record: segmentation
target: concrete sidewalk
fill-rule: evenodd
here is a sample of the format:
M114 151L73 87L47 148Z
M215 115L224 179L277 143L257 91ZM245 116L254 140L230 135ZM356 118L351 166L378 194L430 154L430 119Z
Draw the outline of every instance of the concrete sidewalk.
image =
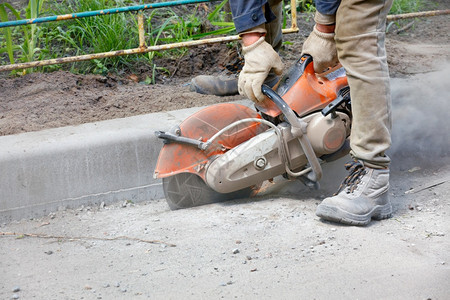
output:
M40 131L0 137L0 223L16 219L42 216L62 208L73 208L81 206L106 204L113 202L129 200L135 202L164 198L160 180L153 179L153 173L162 143L154 134L154 130L167 130L202 108L191 108L171 112L157 113ZM244 105L250 102L238 101Z

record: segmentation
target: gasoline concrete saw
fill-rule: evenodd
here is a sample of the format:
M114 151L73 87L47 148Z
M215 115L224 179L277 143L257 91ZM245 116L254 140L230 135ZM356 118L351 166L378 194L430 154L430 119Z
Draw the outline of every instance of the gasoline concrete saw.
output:
M171 209L185 208L233 199L250 197L256 195L263 182L281 175L288 180L299 180L308 186L318 188L318 183L322 176L321 164L338 159L346 155L350 149L348 139L352 122L350 92L345 71L340 65L319 76L314 72L312 56L304 55L295 63L273 88L263 85L261 90L267 99L258 103L252 108L237 103L223 103L210 106L199 111L168 131L156 131L156 136L163 140L164 144L160 152L153 177L162 179L164 192L168 204Z

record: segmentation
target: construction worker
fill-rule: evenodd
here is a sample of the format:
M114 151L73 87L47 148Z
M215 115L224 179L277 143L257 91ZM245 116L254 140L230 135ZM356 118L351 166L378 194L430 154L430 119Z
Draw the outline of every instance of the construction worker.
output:
M385 46L385 21L393 0L316 0L315 27L303 45L302 54L309 54L313 57L315 73L320 73L340 62L346 71L351 93L353 119L350 140L352 161L345 165L350 173L343 182L337 194L331 197L325 198L317 208L316 214L326 220L355 225L366 225L373 219L385 219L392 215L392 207L388 197L389 181L389 157L384 153L391 145L390 130L391 126L389 77ZM236 29L242 38L242 48L245 62L239 78L202 76L193 79L192 87L199 92L210 94L223 95L235 93L237 89L243 95L256 102L265 100L260 88L263 83L273 85L283 70L283 64L277 52L281 44L281 26L282 2L278 0L263 0L245 1L229 0Z

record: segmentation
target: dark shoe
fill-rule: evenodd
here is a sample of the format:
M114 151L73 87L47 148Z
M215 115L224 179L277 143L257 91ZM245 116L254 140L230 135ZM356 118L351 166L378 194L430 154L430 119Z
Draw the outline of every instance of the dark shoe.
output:
M204 94L220 96L237 95L238 93L238 75L232 74L234 75L222 75L218 76L206 75L200 75L192 79L190 85L190 90L197 93ZM271 87L272 87L278 82L279 78L276 74L270 72L267 78L264 83Z
M202 94L221 96L236 95L238 94L238 80L237 75L233 75L228 76L224 75L217 76L207 75L201 75L196 77L191 80L190 90Z
M392 207L388 197L389 181L389 169L374 169L367 167L360 161L353 161L346 164L346 168L351 173L346 177L337 194L329 198L325 198L317 208L316 215L323 219L335 222L352 225L367 225L373 219L379 220L389 218L392 214Z

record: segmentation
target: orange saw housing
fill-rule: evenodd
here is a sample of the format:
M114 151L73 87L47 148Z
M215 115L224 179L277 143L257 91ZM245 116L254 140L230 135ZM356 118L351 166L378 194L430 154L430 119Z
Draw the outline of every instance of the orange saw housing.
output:
M337 98L338 91L349 84L342 68L335 68L319 76L315 74L311 56L303 56L293 65L285 76L279 82L276 87L277 92L298 116L301 117L313 112L319 111L324 108L332 101ZM205 167L208 162L215 157L222 154L266 130L267 126L257 122L247 122L234 127L224 133L205 151L194 146L181 143L171 142L165 144L160 153L154 174L154 178L163 178L186 172L195 174L205 180ZM180 124L177 134L184 137L205 142L219 131L234 122L248 118L262 118L260 114L251 108L239 104L229 103L224 103L211 106L201 110L189 117ZM281 111L269 98L255 106L259 111L269 117L275 118L281 115Z
M262 132L266 130L266 126L258 122L247 122L239 125L228 130L223 134L205 151L191 145L176 143L169 143L164 146L160 153L156 167L154 176L157 178L162 178L185 172L193 173L198 175L204 179L204 167L211 157L222 154ZM180 133L183 137L191 138L205 142L220 130L233 122L248 118L262 118L257 112L243 105L231 103L224 103L211 106L201 110L186 119L179 125Z
M312 112L318 111L324 108L333 100L337 98L337 94L339 90L348 85L347 78L343 69L340 65L320 75L316 75L311 58L304 55L288 72L280 81L279 85L276 89L278 93L293 111L300 117L304 116ZM266 98L266 100L255 105L258 110L271 117L276 117L282 114L280 110L271 99Z

